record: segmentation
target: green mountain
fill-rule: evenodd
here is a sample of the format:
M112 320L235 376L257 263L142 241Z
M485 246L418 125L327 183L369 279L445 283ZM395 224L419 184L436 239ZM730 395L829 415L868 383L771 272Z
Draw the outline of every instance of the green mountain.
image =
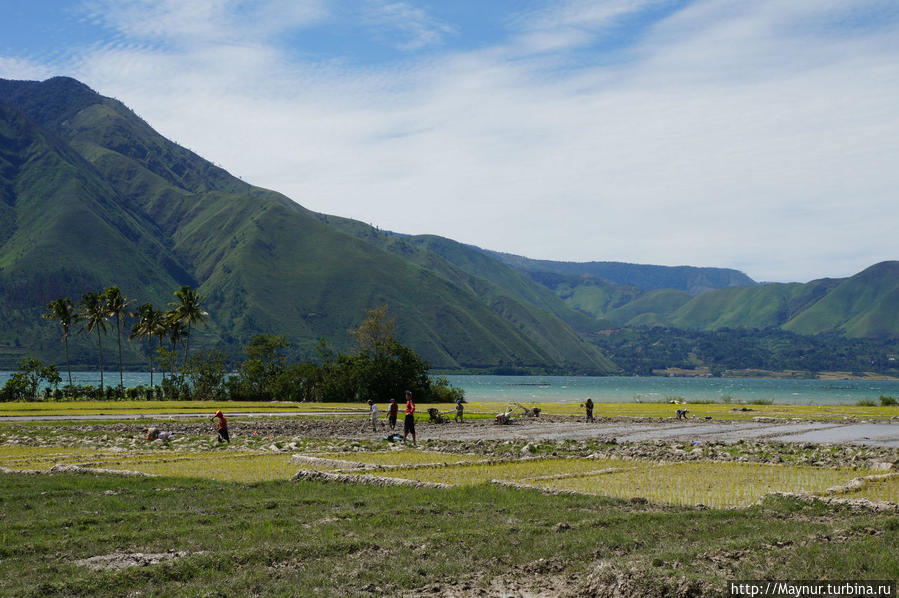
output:
M710 290L731 287L751 286L758 284L743 273L733 269L681 266L676 267L634 264L615 262L563 262L532 259L520 256L496 252L489 253L519 270L530 273L549 273L582 279L600 279L621 285L629 285L643 290L664 289L672 289L685 291L693 295L698 295Z
M397 320L398 337L440 369L540 368L545 370L601 373L617 371L616 365L584 337L612 328L653 326L696 331L781 328L795 334L835 334L861 338L899 336L899 262L884 262L848 279L760 285L738 271L718 268L670 267L603 262L577 263L547 261L497 253L431 235L411 236L382 231L357 221L311 212L281 194L249 185L160 135L119 101L101 96L75 80L57 77L43 82L0 81L0 367L11 367L28 354L61 363L63 352L58 326L39 317L49 300L118 285L126 296L164 307L183 283L199 289L213 318L192 335L192 347L219 348L240 359L242 346L259 331L285 335L292 344L292 358L310 358L318 338L327 338L338 350L350 347L348 330L358 325L366 309L386 303ZM70 340L74 364L89 368L96 364L96 340L77 333ZM125 361L141 367L146 358L143 346L127 343ZM111 333L104 341L106 367L116 362Z
M576 263L535 260L515 255L487 252L551 290L572 309L593 316L600 327L663 327L673 329L705 331L736 329L758 330L776 328L804 335L835 333L852 338L899 337L899 262L886 262L875 265L848 279L822 279L804 283L757 284L739 271L713 268L649 266L606 262Z
M835 331L853 338L866 338L890 336L899 336L899 261L889 261L874 265L850 278L841 281L825 296L798 314L783 326L786 330L802 334L813 334Z
M621 308L608 313L607 317L621 326L662 326L684 330L757 329L777 328L803 335L834 333L851 338L872 338L899 337L899 262L891 261L877 264L852 277L845 279L823 279L805 283L783 283L713 290L685 301L684 295L675 296L673 291L656 291L648 292Z
M185 149L163 138L120 102L99 95L73 79L57 78L42 82L0 81L0 209L3 215L0 233L0 362L8 366L28 352L59 360L62 352L56 327L38 317L49 300L66 295L76 300L82 293L117 284L127 296L164 306L177 286L191 283L205 296L211 322L193 335L192 346L217 347L239 357L240 347L259 331L286 335L297 357L309 357L318 338L325 337L341 350L351 343L347 331L360 323L365 309L386 303L397 320L398 337L440 369L508 366L606 372L616 367L573 329L590 327L591 318L572 311L544 288L501 264L437 238L402 239L354 222L312 213L280 194L246 184ZM95 345L79 334L73 345L75 363L94 364ZM441 254L455 252L471 261L463 268ZM130 345L128 361L143 364L140 348Z

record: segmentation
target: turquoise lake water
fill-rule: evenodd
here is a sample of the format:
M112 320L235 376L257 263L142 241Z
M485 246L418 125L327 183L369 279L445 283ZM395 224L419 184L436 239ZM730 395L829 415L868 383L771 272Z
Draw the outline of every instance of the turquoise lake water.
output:
M520 377L490 376L447 376L451 383L465 389L467 401L582 401L590 396L595 402L656 402L671 397L680 397L690 400L720 400L728 395L732 401L772 400L775 404L854 404L860 400L871 400L877 403L880 394L899 398L899 381L857 381L789 380L746 378L677 378L655 377L580 377L534 376Z
M778 404L854 404L862 399L877 402L880 394L899 398L899 381L811 380L786 380L743 378L598 377L575 376L485 376L451 375L447 379L454 385L462 388L468 401L580 402L589 397L598 402L656 402L671 397L679 397L691 400L719 400L729 395L733 402L760 400L770 400ZM124 377L125 387L149 384L149 373L125 372ZM99 385L99 372L73 372L73 381L77 384ZM119 372L105 372L104 379L106 384L118 385ZM0 386L6 382L11 372L0 372ZM154 381L159 385L160 375L156 372ZM67 374L63 371L62 376L65 382Z

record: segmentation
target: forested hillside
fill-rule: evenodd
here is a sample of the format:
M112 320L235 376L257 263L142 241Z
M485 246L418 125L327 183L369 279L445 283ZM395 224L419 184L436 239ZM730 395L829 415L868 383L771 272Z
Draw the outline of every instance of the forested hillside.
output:
M428 264L440 256L406 256L341 230L282 195L247 184L161 136L118 101L102 97L73 79L57 78L42 82L0 82L3 209L6 217L0 249L3 325L0 358L7 364L32 351L58 359L57 331L39 317L47 302L62 294L77 300L82 293L116 284L127 296L164 305L179 284L197 285L212 318L197 336L197 345L220 348L234 355L258 331L287 335L295 356L311 356L317 339L324 336L340 349L350 343L347 331L361 321L365 309L386 303L396 318L399 338L439 368L486 368L509 365L603 373L615 366L556 315L507 294L494 292L489 282L474 276L461 282ZM86 340L74 339L75 362L91 362ZM144 363L133 350L128 360Z

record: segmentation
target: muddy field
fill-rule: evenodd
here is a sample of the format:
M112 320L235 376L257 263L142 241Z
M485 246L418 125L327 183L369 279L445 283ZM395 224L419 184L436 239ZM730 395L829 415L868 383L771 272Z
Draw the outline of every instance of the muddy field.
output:
M645 420L618 418L586 423L582 419L563 415L516 420L512 425L497 425L487 419L441 424L417 422L417 447L453 452L468 452L505 457L536 454L585 456L600 455L669 461L712 460L842 466L862 466L888 470L899 465L899 423L766 422ZM336 452L385 448L396 445L384 439L392 431L383 423L373 432L369 420L358 417L240 418L230 418L231 446L215 443L215 425L162 418L131 423L90 423L62 426L10 426L0 433L0 442L25 445L75 445L101 449L163 448L159 441L150 445L143 439L148 425L175 432L175 441L164 446L171 450L224 449L262 449L277 452ZM852 436L854 441L824 441Z
M838 421L778 420L760 417L753 421L721 420L684 420L648 418L598 418L595 422L587 423L580 417L556 415L517 419L510 425L497 425L490 419L470 419L461 424L457 423L434 424L422 421L416 423L419 440L491 441L495 440L537 441L594 439L603 441L636 442L661 440L729 443L754 440L809 444L847 444L899 448L899 422L854 420ZM229 427L233 436L260 435L287 437L291 436L365 440L378 439L392 432L383 417L380 421L374 432L368 419L359 416L285 417L229 417ZM146 417L135 423L86 424L78 429L106 430L118 433L138 432L151 425L185 434L201 434L215 429L207 423L183 422L180 418L159 416L154 418ZM402 433L401 419L395 431Z

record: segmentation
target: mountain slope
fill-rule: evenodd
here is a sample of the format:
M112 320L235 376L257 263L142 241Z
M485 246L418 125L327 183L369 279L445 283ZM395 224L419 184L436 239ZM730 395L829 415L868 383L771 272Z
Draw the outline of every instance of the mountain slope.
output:
M878 337L899 335L899 261L889 261L874 265L850 278L843 280L825 297L799 314L783 327L788 330L802 334L815 334L823 332L838 331L850 337Z
M563 262L544 260L536 260L515 255L496 252L489 252L511 266L526 272L545 272L582 278L597 278L621 285L630 285L644 290L663 289L684 290L695 296L712 289L757 285L757 283L743 273L733 269L680 266L675 267L614 262Z
M180 283L197 285L213 318L194 338L198 346L223 348L234 354L256 332L286 334L298 356L309 355L318 337L327 337L340 349L350 345L347 330L358 324L365 308L386 303L397 320L400 340L415 348L436 367L447 368L510 365L601 372L615 367L555 314L515 297L452 265L438 254L423 247L413 260L339 229L280 194L250 186L164 138L116 100L101 97L73 79L57 78L42 83L0 81L0 104L6 104L2 130L18 128L26 132L4 136L4 199L5 211L15 215L17 229L4 230L0 266L11 281L30 272L49 273L59 283L42 294L32 293L33 281L24 284L18 298L28 318L35 318L49 299L118 283L129 296L149 299L161 307ZM51 181L63 173L74 178L80 204L62 196L27 192L27 180ZM50 139L62 158L36 164L30 177L15 170L15 165L30 160L23 152L36 139ZM54 270L37 256L61 256ZM8 283L0 294L0 304L10 302ZM47 206L30 205L32 195ZM553 307L566 315L572 315L560 304ZM64 237L62 229L77 232ZM552 304L550 292L542 298Z
M444 238L430 235L408 236L382 232L362 223L348 219L319 215L322 220L401 258L425 268L452 285L468 290L492 310L512 322L559 362L573 364L583 359L586 351L589 358L608 371L614 371L616 366L576 334L575 330L583 332L596 328L596 322L587 315L573 311L549 290L475 248Z

